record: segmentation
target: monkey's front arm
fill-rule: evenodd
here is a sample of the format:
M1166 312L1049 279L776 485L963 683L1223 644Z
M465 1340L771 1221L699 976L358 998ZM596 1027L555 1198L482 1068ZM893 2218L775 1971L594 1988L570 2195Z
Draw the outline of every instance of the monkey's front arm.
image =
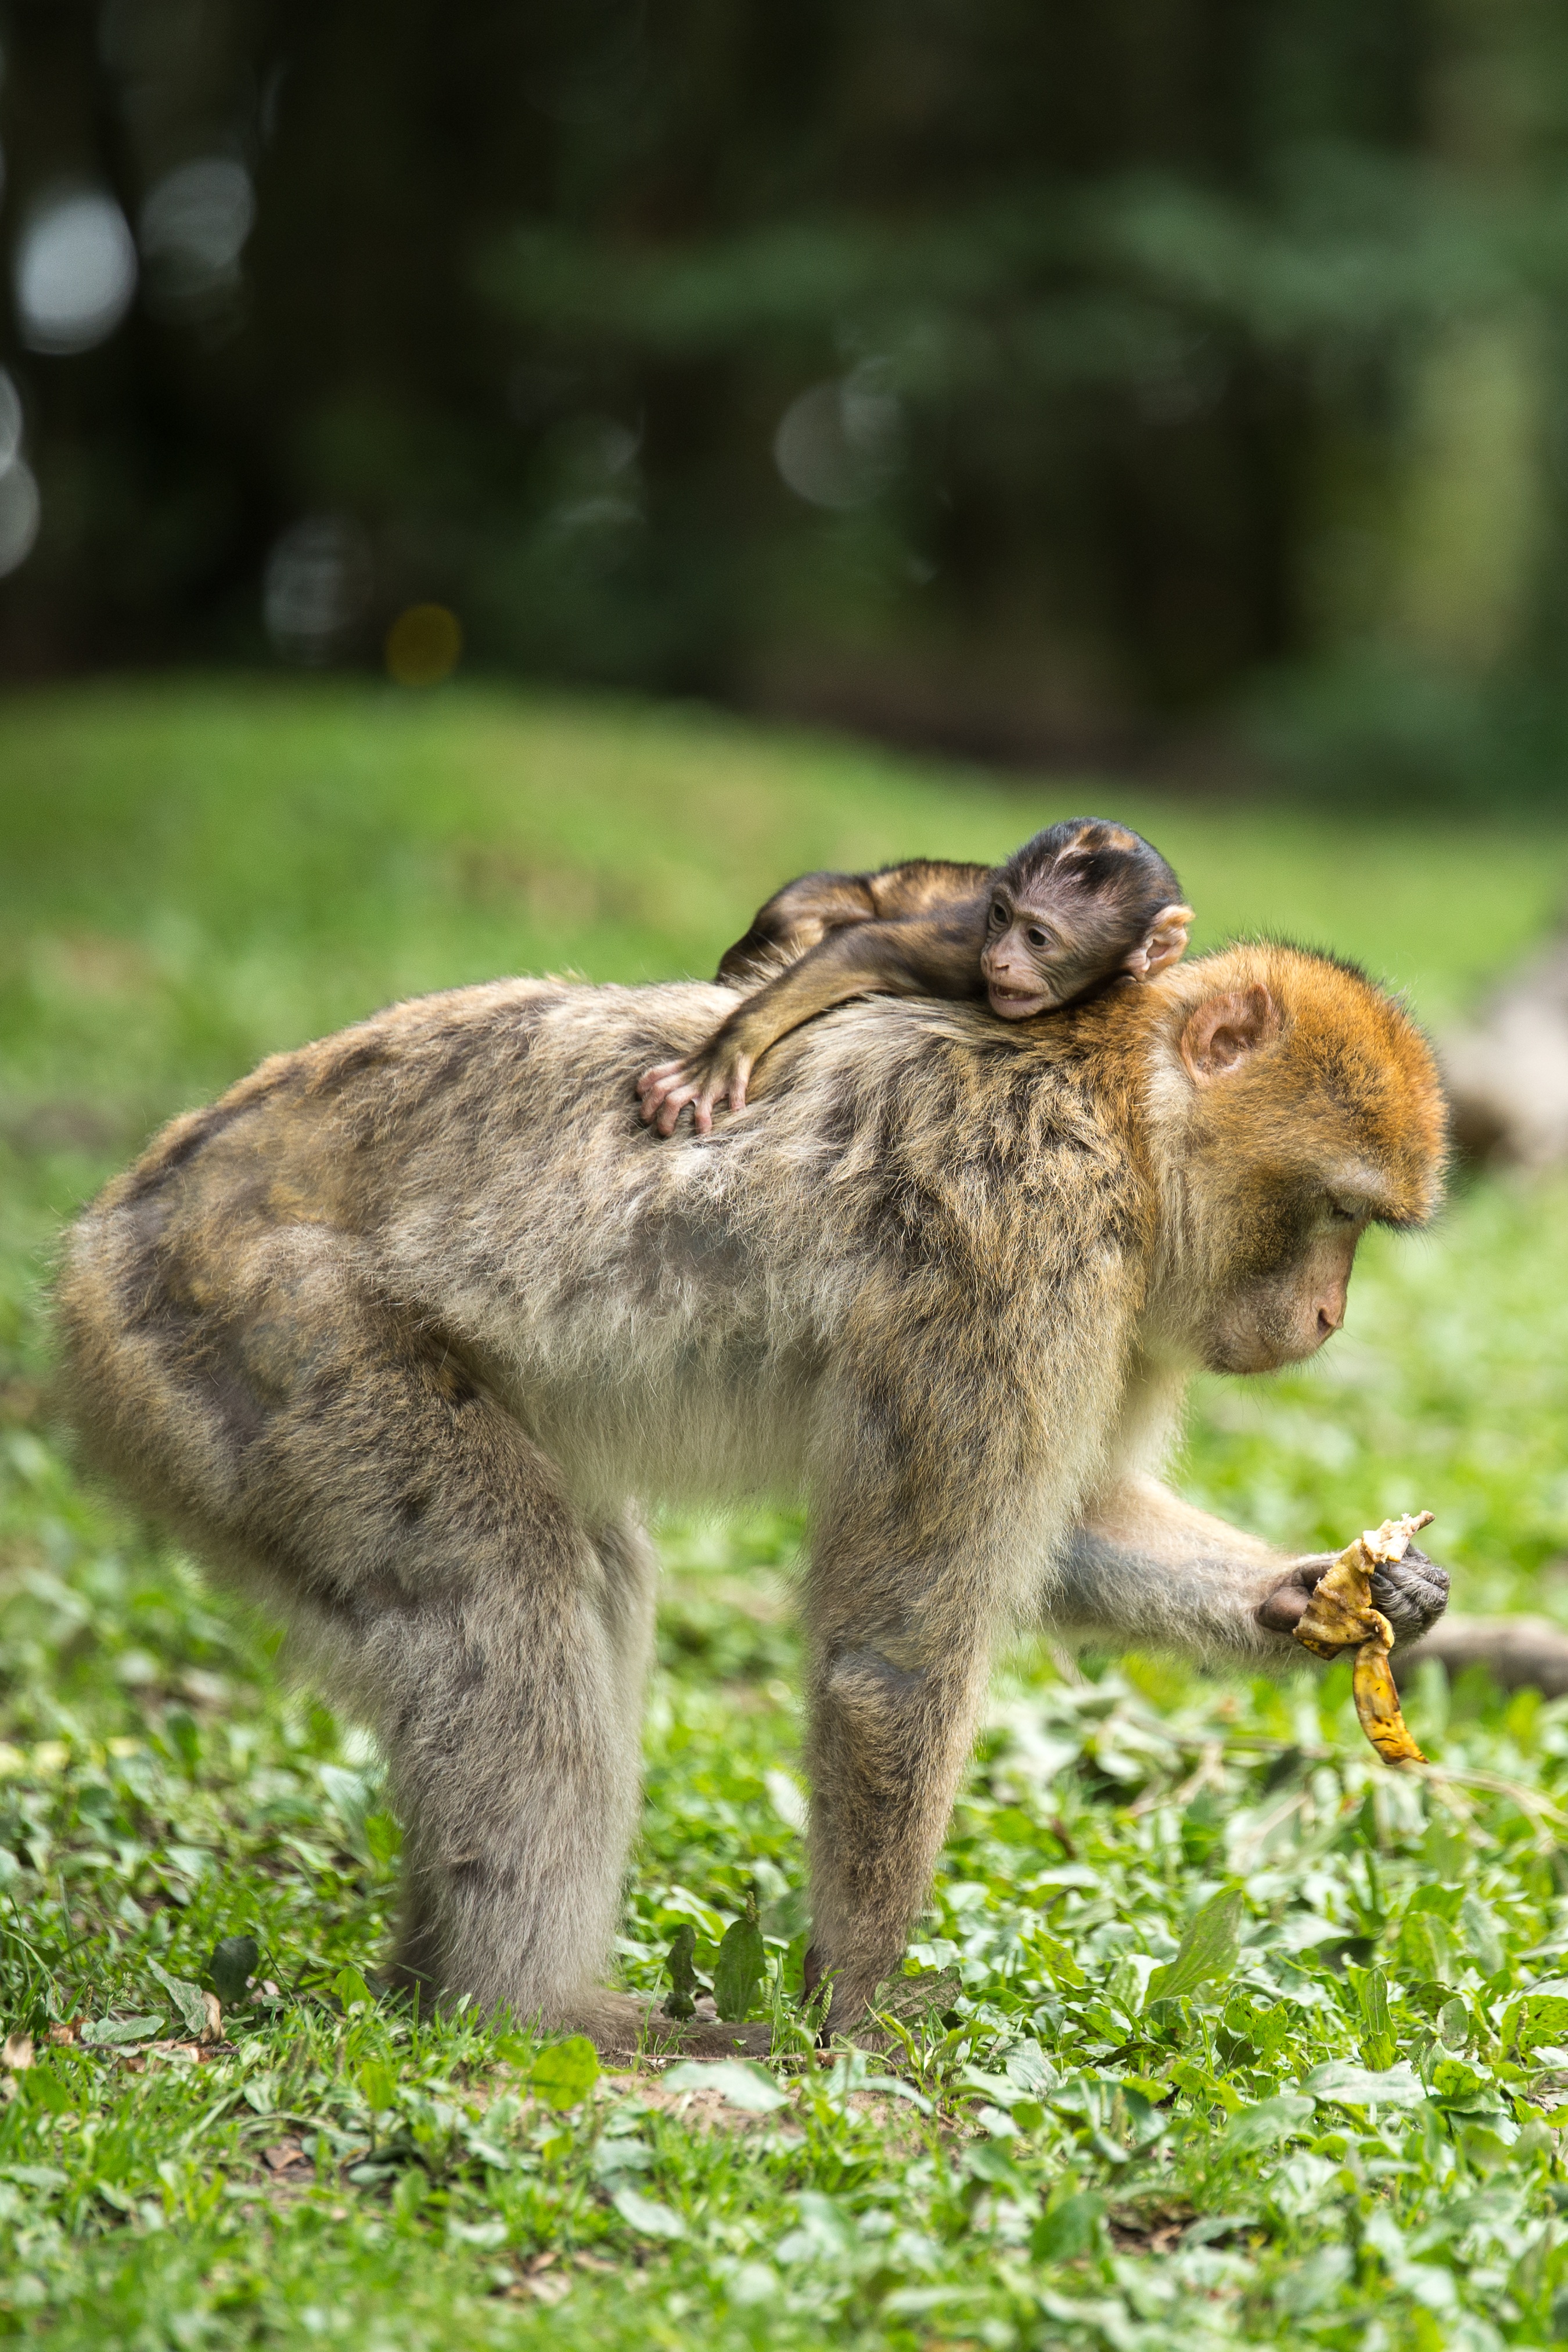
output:
M1238 1653L1281 1666L1300 1663L1300 1652L1290 1637L1307 1598L1337 1555L1289 1557L1258 1538L1186 1504L1156 1479L1133 1476L1102 1496L1064 1547L1044 1604L1047 1621L1065 1633L1116 1645L1175 1648L1203 1656ZM1402 1643L1418 1638L1442 1613L1449 1595L1447 1572L1414 1549L1374 1580L1373 1598Z

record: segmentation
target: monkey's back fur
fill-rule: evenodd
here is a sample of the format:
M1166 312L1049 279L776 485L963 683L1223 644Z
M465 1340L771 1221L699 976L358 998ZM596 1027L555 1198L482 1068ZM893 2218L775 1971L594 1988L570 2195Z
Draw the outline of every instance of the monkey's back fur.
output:
M1164 986L1122 990L1069 1014L1008 1030L978 1009L874 1002L849 1007L777 1048L753 1106L707 1139L658 1139L639 1123L633 1082L655 1053L696 1042L732 1000L711 986L616 991L519 980L415 1001L262 1066L211 1108L176 1120L78 1223L58 1286L65 1374L90 1453L221 1569L286 1616L305 1659L381 1729L407 1829L406 1977L612 2034L595 1981L607 1954L637 1796L638 1720L654 1576L637 1512L649 1498L808 1494L815 1517L810 1580L817 1937L856 1988L908 1924L972 1727L993 1630L1045 1598L1062 1540L1110 1468L1150 1286L1185 1210L1157 1129L1173 1080L1163 1038L1201 965ZM1237 950L1289 993L1298 1028L1330 1023L1330 1048L1280 1094L1279 1150L1306 1109L1432 1189L1410 1122L1431 1073L1417 1034L1381 993L1283 950ZM917 1862L879 1852L889 1811L920 1819Z

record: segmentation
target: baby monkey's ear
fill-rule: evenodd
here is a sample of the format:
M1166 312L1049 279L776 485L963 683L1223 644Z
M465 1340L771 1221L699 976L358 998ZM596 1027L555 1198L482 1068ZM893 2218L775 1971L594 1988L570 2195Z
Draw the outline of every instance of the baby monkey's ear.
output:
M1186 949L1194 910L1186 905L1172 905L1161 909L1146 936L1127 955L1122 969L1139 978L1145 979L1180 960Z

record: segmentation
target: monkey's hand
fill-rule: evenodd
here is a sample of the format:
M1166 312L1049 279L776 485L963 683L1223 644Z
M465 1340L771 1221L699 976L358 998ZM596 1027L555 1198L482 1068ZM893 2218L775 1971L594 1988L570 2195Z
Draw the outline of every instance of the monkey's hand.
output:
M1371 1601L1391 1624L1396 1645L1417 1640L1446 1610L1449 1593L1449 1574L1412 1543L1402 1559L1377 1569L1371 1578ZM1304 1613L1311 1592L1341 1555L1326 1553L1306 1557L1257 1610L1258 1622L1269 1630L1289 1633Z
M737 1039L721 1031L704 1045L685 1057L647 1070L637 1082L644 1124L655 1125L659 1134L668 1138L674 1130L683 1109L690 1103L697 1132L706 1134L711 1131L713 1108L726 1106L737 1112L745 1107L747 1084L757 1056L745 1051Z

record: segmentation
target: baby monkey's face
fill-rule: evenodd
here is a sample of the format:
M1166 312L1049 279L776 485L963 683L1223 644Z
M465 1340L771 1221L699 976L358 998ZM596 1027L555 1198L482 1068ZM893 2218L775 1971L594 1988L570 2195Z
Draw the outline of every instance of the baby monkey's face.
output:
M1185 947L1192 909L1184 906L1163 908L1151 927L1145 913L1134 919L1112 898L1041 881L1016 887L1000 877L993 887L981 966L991 1010L1004 1019L1023 1019L1066 1004L1089 988L1122 971L1142 978L1178 959Z
M1044 890L1014 891L1005 882L997 882L993 890L981 962L991 1010L1005 1019L1022 1019L1063 1004L1102 974L1106 967L1103 940L1089 940L1084 931L1100 927L1068 920L1066 908Z

